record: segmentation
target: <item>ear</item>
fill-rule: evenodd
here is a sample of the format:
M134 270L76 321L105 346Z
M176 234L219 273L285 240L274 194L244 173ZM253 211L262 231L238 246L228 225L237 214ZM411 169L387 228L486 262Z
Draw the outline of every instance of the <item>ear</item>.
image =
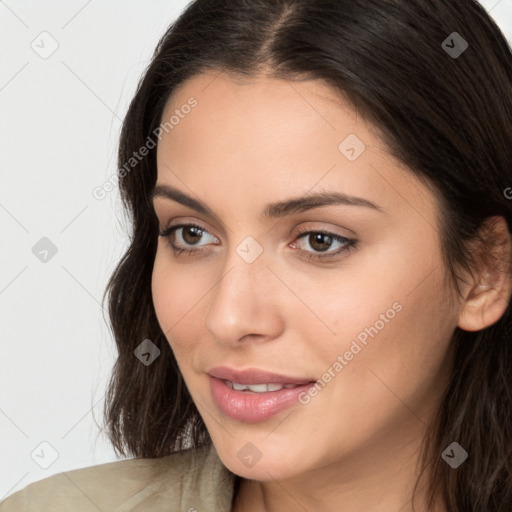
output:
M480 240L475 240L476 248L474 252L475 262L477 266L472 277L471 274L464 293L465 299L459 314L458 328L468 331L479 331L497 322L502 316L506 310L511 296L512 287L510 266L512 255L512 243L506 220L500 215L486 218L480 229Z

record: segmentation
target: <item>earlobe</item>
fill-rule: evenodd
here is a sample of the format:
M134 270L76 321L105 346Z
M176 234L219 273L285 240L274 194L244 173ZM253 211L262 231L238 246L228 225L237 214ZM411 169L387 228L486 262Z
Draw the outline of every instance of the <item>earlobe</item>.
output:
M504 314L509 304L512 288L510 266L512 250L512 243L505 218L501 217L490 217L486 220L482 229L483 245L479 249L479 253L474 255L479 266L474 275L473 284L469 289L459 314L458 328L468 331L479 331L497 322Z
M459 317L458 327L467 331L479 331L497 322L504 314L508 306L510 296L509 289L509 285L506 297L493 288L488 288L472 298L468 298L461 311Z

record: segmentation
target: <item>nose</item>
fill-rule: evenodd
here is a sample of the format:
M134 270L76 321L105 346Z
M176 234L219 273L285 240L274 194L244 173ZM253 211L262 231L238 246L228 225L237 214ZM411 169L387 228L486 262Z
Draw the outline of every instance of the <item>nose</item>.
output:
M205 327L218 343L233 348L243 345L249 340L267 341L278 337L282 329L283 321L280 315L279 299L281 295L278 290L284 287L267 266L267 262L264 253L251 263L245 261L234 250L232 255L227 259L214 289L208 295L209 303L205 320Z

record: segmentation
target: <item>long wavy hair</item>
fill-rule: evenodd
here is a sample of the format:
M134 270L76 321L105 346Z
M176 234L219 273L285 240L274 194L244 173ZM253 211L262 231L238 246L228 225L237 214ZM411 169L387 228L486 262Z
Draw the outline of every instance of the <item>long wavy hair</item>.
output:
M191 2L161 38L131 102L122 127L118 154L120 195L131 224L130 245L114 271L105 290L113 335L119 352L108 387L103 414L108 437L118 455L156 458L211 443L211 438L189 394L167 340L158 324L152 300L151 279L158 238L158 221L149 199L157 178L155 148L128 169L126 163L158 133L164 106L176 89L188 79L206 70L224 71L243 78L262 73L269 77L290 80L322 80L357 109L358 115L378 128L391 154L432 187L441 203L439 222L443 259L459 295L460 269L475 271L476 263L471 243L482 239L480 230L486 217L502 215L511 229L512 205L504 190L512 185L512 50L497 25L475 0L198 0ZM422 468L432 470L429 486L430 505L440 496L451 512L512 512L512 366L511 305L497 322L481 331L467 332L456 327L451 344L456 362L435 418L424 440ZM441 452L455 440L469 452L469 458L454 471L441 459ZM148 338L162 351L159 357L147 367L134 356L135 347ZM460 36L468 45L460 56L448 50L462 48Z

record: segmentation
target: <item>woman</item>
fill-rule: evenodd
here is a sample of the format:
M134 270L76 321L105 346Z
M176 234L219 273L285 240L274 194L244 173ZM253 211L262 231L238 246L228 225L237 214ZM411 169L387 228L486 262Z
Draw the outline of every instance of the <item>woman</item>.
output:
M504 36L479 4L472 0L238 0L195 0L162 37L124 120L119 152L119 181L124 203L134 225L131 244L108 284L110 315L119 354L104 410L109 435L118 454L135 458L59 474L30 485L1 503L0 511L58 510L305 511L512 511L512 361L510 295L512 156L512 57Z

